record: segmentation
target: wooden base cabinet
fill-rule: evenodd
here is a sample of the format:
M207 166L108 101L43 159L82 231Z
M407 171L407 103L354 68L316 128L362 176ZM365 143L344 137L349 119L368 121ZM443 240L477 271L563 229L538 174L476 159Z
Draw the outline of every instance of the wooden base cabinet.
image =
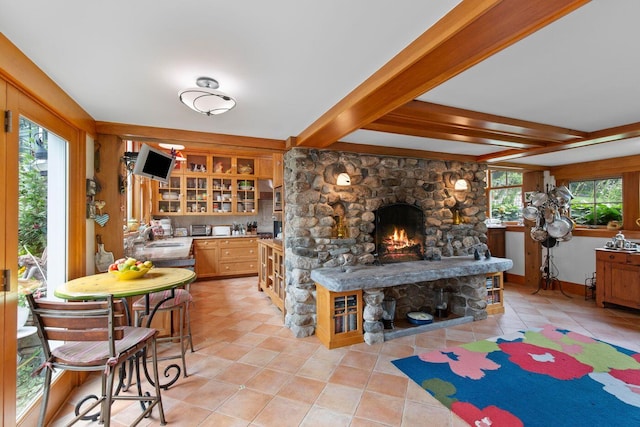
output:
M285 299L284 260L282 246L269 239L258 241L259 252L258 290L265 292L276 306L285 314L285 307L284 303Z
M343 292L333 292L329 291L320 284L316 283L316 297L317 317L316 334L318 338L327 348L331 349L350 345L360 343L364 341L362 316L363 312L363 307L362 290L358 290Z
M198 279L207 278L254 275L258 272L258 256L257 237L234 237L232 238L220 238L194 239L194 253L196 260L196 264L195 268Z
M198 239L193 241L194 243L194 254L196 261L195 268L196 274L198 279L216 277L218 274L218 246L217 239Z
M490 314L504 313L503 296L504 296L503 289L503 272L497 272L486 276L487 300L487 313Z
M249 275L258 273L258 237L237 237L239 238L219 239L218 243L219 247L218 272L220 276Z
M640 253L635 253L601 249L596 249L596 304L602 307L606 303L611 303L636 309L640 307Z

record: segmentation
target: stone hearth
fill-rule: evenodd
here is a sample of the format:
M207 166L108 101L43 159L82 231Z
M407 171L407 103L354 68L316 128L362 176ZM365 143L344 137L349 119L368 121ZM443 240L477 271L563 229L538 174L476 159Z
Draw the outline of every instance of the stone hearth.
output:
M398 203L405 203L421 209L424 214L424 256L433 259L457 256L471 256L475 248L484 253L486 243L485 208L486 204L485 181L486 164L368 155L326 150L295 148L285 153L285 222L286 316L285 323L298 338L313 334L316 321L315 284L311 276L314 270L325 267L348 267L369 265L374 262L375 242L372 234L375 229L375 211L381 207ZM469 183L469 189L464 195L454 194L453 185L460 177ZM345 171L350 175L352 185L347 187L336 185L337 174ZM460 212L462 223L454 224L454 211ZM340 221L340 236L335 232Z

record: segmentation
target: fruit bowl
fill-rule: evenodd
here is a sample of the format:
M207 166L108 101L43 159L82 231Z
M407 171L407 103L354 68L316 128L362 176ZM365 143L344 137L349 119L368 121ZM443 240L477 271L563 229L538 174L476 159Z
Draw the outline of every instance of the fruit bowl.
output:
M115 276L119 280L133 280L141 278L151 269L149 268L141 268L138 270L134 270L114 271L110 271L111 274Z

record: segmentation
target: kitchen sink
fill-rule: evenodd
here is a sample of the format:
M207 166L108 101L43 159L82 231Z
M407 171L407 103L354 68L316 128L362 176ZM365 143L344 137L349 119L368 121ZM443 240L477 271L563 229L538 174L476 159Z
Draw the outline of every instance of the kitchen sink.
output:
M184 243L172 242L153 242L155 243L150 243L145 246L148 248L161 248L176 247L180 247L185 246Z

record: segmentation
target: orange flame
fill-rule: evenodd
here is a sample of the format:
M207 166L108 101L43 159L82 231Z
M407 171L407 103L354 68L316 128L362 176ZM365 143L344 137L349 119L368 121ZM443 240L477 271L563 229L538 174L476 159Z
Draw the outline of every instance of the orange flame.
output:
M406 231L403 229L398 229L394 226L394 231L392 235L388 236L386 240L388 245L389 245L389 249L395 250L403 248L414 244L414 242L408 238Z

